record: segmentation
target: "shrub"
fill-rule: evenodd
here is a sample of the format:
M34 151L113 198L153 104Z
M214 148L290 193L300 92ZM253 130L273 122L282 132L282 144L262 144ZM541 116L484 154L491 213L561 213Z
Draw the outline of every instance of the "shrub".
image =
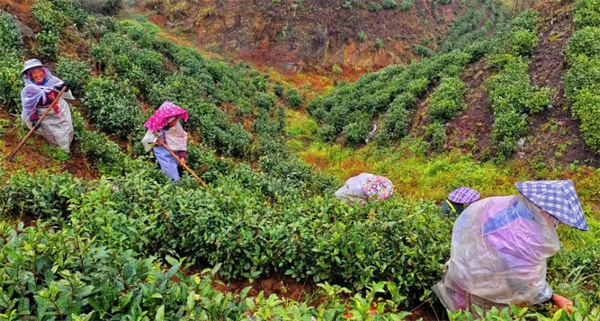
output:
M600 0L576 0L575 3L575 11L574 15L573 20L577 29L582 29L585 27L600 27Z
M371 2L369 6L369 11L374 12L378 12L382 10L382 5L378 3L374 2Z
M383 4L382 2L382 7L387 10L392 10L398 8L398 3L394 0L384 0Z
M273 87L275 95L279 97L283 97L282 96L284 92L284 87L279 84L277 84Z
M385 45L384 41L380 38L377 38L375 42L376 48L378 48L379 49L384 47Z
M357 146L362 143L364 143L369 133L370 126L368 119L363 121L357 121L350 123L344 127L342 133L344 134L347 144L351 146Z
M528 130L526 119L524 114L521 114L515 111L508 111L501 113L495 114L495 118L492 133L492 137L495 143L496 148L498 151L500 156L509 157L517 148L517 142L519 138L527 134Z
M413 6L414 5L414 1L412 0L403 0L400 6L400 8L402 11L406 11L410 10Z
M55 60L57 56L59 43L60 40L59 35L51 31L44 31L37 34L36 38L40 44L38 49L36 50L39 55L43 58L49 60Z
M274 108L274 97L269 93L259 93L256 98L256 104L259 109L262 109L268 111L272 111Z
M89 79L91 73L91 69L85 62L76 60L72 60L68 58L60 57L56 68L56 72L58 77L60 77L63 81L68 82L72 85L72 90L76 95L83 94L83 90L86 86Z
M419 45L414 45L412 49L413 53L418 56L423 57L430 57L434 54L432 50L429 48Z
M139 126L140 112L137 106L136 93L128 83L124 82L118 82L110 78L104 77L98 77L90 80L87 86L84 100L84 104L97 125L108 132L124 138L131 134L132 126Z
M358 34L358 40L361 42L365 42L367 40L367 36L365 32L364 31L360 31Z
M331 142L335 141L337 135L337 131L335 127L331 125L326 125L318 129L317 134L319 139L324 142Z
M13 17L2 11L0 11L0 57L10 53L16 53L20 52L23 44L21 33L20 33L15 20Z
M600 93L597 91L592 91L587 88L584 88L575 95L572 110L573 116L577 119L581 120L581 131L587 145L591 147L594 151L599 152L600 150L600 112L599 108L600 104Z
M465 85L459 78L454 77L452 78L444 78L437 89L433 93L431 96L429 105L428 112L434 121L443 122L455 118L459 111L465 109L466 105L462 101Z
M286 100L288 104L288 106L292 108L293 109L297 109L301 107L303 103L303 101L302 97L297 90L293 89L290 89L286 94Z
M569 62L574 62L576 57L580 55L586 56L590 58L600 57L600 27L587 27L576 31L568 42L566 52L566 57Z
M434 123L426 127L425 132L426 136L429 138L432 149L436 151L440 151L444 148L447 138L446 129L442 124Z

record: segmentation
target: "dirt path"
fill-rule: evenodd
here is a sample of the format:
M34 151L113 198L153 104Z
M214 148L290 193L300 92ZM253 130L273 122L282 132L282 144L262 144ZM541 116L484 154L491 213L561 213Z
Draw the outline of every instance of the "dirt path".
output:
M568 109L568 103L564 95L563 78L564 72L568 69L563 58L563 51L574 30L571 5L566 5L559 1L547 1L536 8L539 12L541 20L539 28L540 41L529 67L529 74L533 85L550 88L552 105L548 110L536 115L528 116L530 141L515 153L517 158L529 158L535 161L559 165L567 165L577 161L583 161L596 166L600 163L598 157L585 145L579 129L580 123L572 118L571 113Z

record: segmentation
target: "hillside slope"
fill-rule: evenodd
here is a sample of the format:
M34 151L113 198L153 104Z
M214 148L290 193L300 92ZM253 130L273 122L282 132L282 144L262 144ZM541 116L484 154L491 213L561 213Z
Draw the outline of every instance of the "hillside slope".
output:
M432 153L455 148L484 160L491 159L502 161L515 157L525 159L536 166L580 164L585 163L597 166L600 162L596 151L588 146L593 140L593 117L588 117L588 124L584 126L573 116L565 92L563 81L569 67L563 53L569 49L574 29L572 5L559 1L540 1L534 8L524 12L488 39L463 44L447 54L438 54L407 66L390 66L376 73L367 74L354 83L337 87L333 92L311 101L307 110L321 125L319 132L322 139L352 146L362 146L368 138L382 146L394 145L402 138L425 139ZM577 85L577 76L572 76L572 87ZM595 49L592 37L589 44Z
M313 0L309 1L284 0L280 1L246 1L232 0L172 1L140 0L137 5L157 14L150 16L151 21L191 37L206 49L259 65L268 65L281 71L297 73L302 71L319 69L329 73L335 65L335 73L353 74L381 68L393 63L408 63L412 59L441 49L452 21L456 18L468 13L478 20L473 25L462 25L452 40L456 40L465 33L481 28L491 31L495 25L504 20L499 2L478 0L456 1L422 0L348 1Z

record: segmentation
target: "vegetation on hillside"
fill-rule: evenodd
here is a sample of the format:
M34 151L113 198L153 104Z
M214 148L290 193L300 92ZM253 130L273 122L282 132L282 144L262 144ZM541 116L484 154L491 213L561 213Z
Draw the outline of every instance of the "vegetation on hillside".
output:
M507 109L498 97L516 92L528 99L509 106L519 113L540 111L547 93L530 85L523 57L529 55L537 42L532 27L538 18L532 10L525 13L494 39L406 66L392 66L309 103L308 111L324 125L319 129L314 121L304 119L306 128L288 123L286 105L294 109L305 105L299 92L272 84L268 78L242 64L230 64L203 57L197 50L162 39L158 28L143 19L118 21L108 16L92 16L75 0L37 1L33 13L41 24L47 12L60 13L60 23L43 28L37 47L25 48L12 18L0 14L0 103L15 113L19 109L20 71L25 51L56 55L58 76L70 81L84 102L73 113L77 147L103 176L95 180L83 180L68 174L16 173L0 183L0 262L0 320L14 320L35 316L41 320L315 320L402 320L409 314L400 310L435 300L430 287L439 280L450 249L451 219L439 216L434 202L408 193L417 191L407 186L420 185L423 193L444 192L461 184L480 184L483 193L511 192L511 179L528 175L514 170L476 163L467 156L426 159L427 144L420 140L402 142L400 150L366 148L358 151L320 143L296 146L302 158L321 154L326 162L337 163L339 179L351 174L344 166L373 162L380 173L398 182L396 196L384 202L369 202L364 206L350 206L330 196L341 182L300 161L283 142L284 133L292 139L321 136L322 140L332 140L340 131L348 144L359 145L368 135L372 119L382 116L383 129L375 137L381 145L406 136L413 103L436 85L429 108L434 124L429 135L439 138L441 124L461 110L464 85L459 78L464 66L490 53L509 53L489 59L499 71L488 85L498 116ZM554 320L597 318L599 310L588 305L598 304L599 226L595 217L588 217L591 233L559 229L566 247L549 262L549 282L562 293L578 300L574 314L555 313ZM143 156L139 142L145 118L166 98L190 111L190 121L183 126L202 142L189 142L188 163L211 187L211 192L200 187L189 177L174 185ZM319 283L318 299L298 303L262 294L250 298L248 287L237 294L218 292L215 273L227 281L287 276L299 281ZM579 177L580 195L588 211L597 197L598 172L575 167L567 174ZM515 308L490 312L486 320L550 320L536 311ZM68 58L59 55L72 39L87 39L83 51ZM540 178L560 178L564 171L539 171ZM471 320L474 316L461 312L449 316L453 320ZM27 220L29 227L5 221ZM109 11L116 5L108 0L104 9ZM61 28L60 37L52 37L55 28ZM510 132L503 140L518 138ZM395 11L392 1L384 6ZM506 132L500 123L495 129Z

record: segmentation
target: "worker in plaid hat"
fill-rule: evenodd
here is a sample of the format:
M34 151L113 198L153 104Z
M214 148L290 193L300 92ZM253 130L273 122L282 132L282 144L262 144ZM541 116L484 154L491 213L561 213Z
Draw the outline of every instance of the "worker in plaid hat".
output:
M560 245L556 228L561 223L585 231L589 229L572 181L568 180L557 181L532 181L516 183L516 187L520 195L487 198L474 203L464 210L454 223L451 248L451 256L445 267L443 280L433 287L435 292L447 309L454 311L464 309L478 314L474 306L478 306L485 312L493 307L502 308L507 307L509 303L518 304L536 304L552 302L559 308L570 310L573 302L555 293L546 281L546 259L558 253Z
M447 199L439 205L440 212L444 216L451 216L451 215L455 217L461 214L464 209L467 205L476 201L480 198L480 193L477 191L463 186L457 189L456 189L449 194Z

